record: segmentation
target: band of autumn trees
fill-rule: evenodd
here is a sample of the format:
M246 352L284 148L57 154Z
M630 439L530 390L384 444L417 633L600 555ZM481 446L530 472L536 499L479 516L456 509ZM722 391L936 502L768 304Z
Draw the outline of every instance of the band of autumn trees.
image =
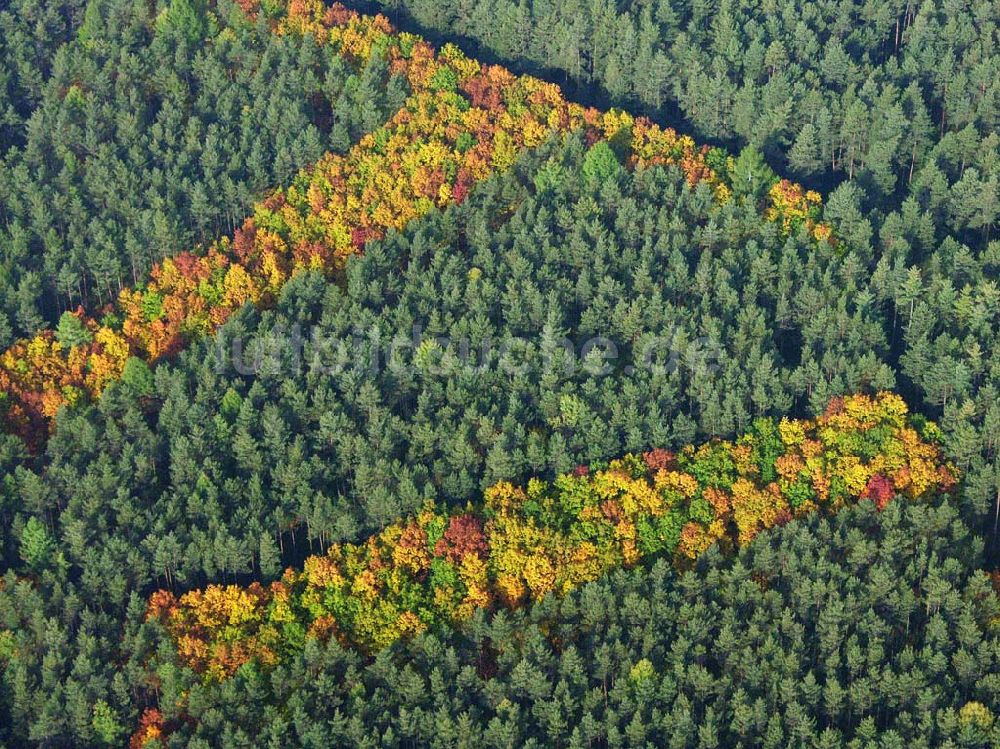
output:
M830 513L867 498L880 510L898 494L915 501L954 487L958 471L941 455L937 426L909 412L898 394L836 398L816 420L758 419L749 432L733 441L715 440L672 453L662 449L624 457L605 465L582 466L549 482L533 478L524 489L502 481L487 490L481 503L458 513L429 503L418 515L396 522L360 544L336 544L268 586L212 586L176 597L164 589L151 596L147 616L162 622L176 646L178 659L210 680L224 680L250 661L268 667L303 649L307 638L335 638L370 655L402 637L444 625L458 625L479 609L513 608L553 593L562 594L615 568L666 558L683 568L715 543L726 553L747 544L761 531L814 512Z
M276 189L258 204L241 229L212 245L203 255L186 251L155 266L146 286L122 290L116 304L91 317L82 310L64 314L58 328L18 342L0 356L0 424L36 448L44 442L49 423L61 407L97 397L115 379L142 379L149 364L179 351L191 339L212 333L246 302L268 305L290 277L309 268L336 275L347 256L361 250L365 243L439 208L464 200L471 186L509 168L523 151L537 146L552 136L583 129L591 146L585 169L598 179L611 174L621 161L634 168L669 163L681 168L692 187L705 182L721 204L735 196L762 197L764 213L786 233L805 229L818 241L831 241L831 227L820 222L821 196L785 180L779 180L763 163L730 157L718 148L698 147L692 139L620 111L601 112L565 101L558 87L529 76L516 76L500 66L480 65L449 43L437 52L417 35L395 32L384 16L363 16L336 5L326 8L318 1L261 4L248 0L240 5L252 20L263 14L277 34L311 34L333 53L358 66L377 54L410 83L411 93L401 111L343 155L330 154L300 173L288 189Z

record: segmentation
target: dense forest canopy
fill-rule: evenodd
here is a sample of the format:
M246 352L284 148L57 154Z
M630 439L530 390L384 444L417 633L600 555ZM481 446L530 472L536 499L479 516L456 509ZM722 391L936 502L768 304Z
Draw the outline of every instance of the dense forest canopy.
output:
M163 258L215 258L206 248L221 236L273 251L265 231L240 240L249 225L286 238L327 225L334 196L348 194L339 164L363 164L371 189L355 207L373 233L332 233L285 267L248 263L247 295L195 335L185 327L164 356L132 356L89 398L61 390L50 433L34 444L0 436L0 746L808 746L812 747L995 746L1000 740L1000 605L987 571L997 566L1000 507L999 286L996 7L989 3L507 2L385 2L397 24L566 86L586 105L623 106L727 149L679 149L677 159L641 159L591 115L533 83L468 89L471 59L441 44L446 66L410 37L386 46L381 23L316 3L89 0L13 0L0 11L0 349L45 329L70 352L99 327L133 336L103 308L124 290L147 347L164 312ZM567 548L594 530L567 516L579 494L545 495L538 482L620 480L621 455L672 453L749 433L752 510L770 519L737 544L741 527L700 483L683 502L688 521L720 522L707 549L646 517L643 563L621 559L549 596L472 607L448 626L403 628L377 655L336 636L336 617L305 637L300 620L238 607L217 632L196 606L182 627L156 606L218 590L281 590L271 583L309 572L338 545L420 533L400 520L427 511L489 523L476 503L500 486L525 486L524 523L567 533ZM840 512L779 514L766 487L787 482L789 513L808 501L765 425L817 418L842 395L898 392L923 445L939 445L950 477L908 494L905 481L870 475L890 432L831 440L830 475L865 476ZM488 141L504 158L464 183L442 142L475 166L476 142L461 135L462 99L497 103ZM446 566L431 573L405 555L396 560L418 584L397 589L402 608L449 586ZM581 118L579 127L554 122L535 143L520 91ZM437 553L488 559L474 521L462 521ZM202 641L231 658L211 679L190 656ZM316 600L308 587L300 605L349 621L340 599ZM692 472L725 475L725 450L708 450ZM261 630L289 645L274 662L250 635ZM181 291L219 304L211 272ZM781 173L825 193L821 209L776 176ZM405 195L388 216L365 210L375 194ZM358 594L357 622L378 619L362 585ZM349 245L333 272L308 258L334 255L340 241ZM328 366L341 341L355 357L344 366ZM391 341L402 341L400 367L386 363ZM426 164L443 165L441 181L423 179ZM460 199L426 191L464 184ZM91 318L62 314L83 304Z

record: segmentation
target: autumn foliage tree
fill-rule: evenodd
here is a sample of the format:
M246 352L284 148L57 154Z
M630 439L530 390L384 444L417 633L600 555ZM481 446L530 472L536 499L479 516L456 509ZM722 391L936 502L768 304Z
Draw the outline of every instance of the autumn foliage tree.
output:
M269 587L212 586L177 597L165 590L151 597L147 616L162 623L173 638L180 661L212 680L225 679L250 660L266 666L303 647L306 637L334 638L370 654L405 636L443 625L459 625L480 608L518 607L551 594L561 595L613 569L665 558L684 568L714 544L726 552L749 544L760 532L814 512L834 513L850 503L869 499L881 510L894 496L916 501L956 485L956 470L942 457L936 425L909 417L905 402L895 394L836 398L816 420L759 420L750 431L734 441L716 440L672 453L661 449L623 457L600 469L580 468L550 482L532 478L524 488L502 481L487 490L480 506L453 513L429 504L419 514L391 525L360 544L336 544L325 554L308 558L302 570L289 570Z

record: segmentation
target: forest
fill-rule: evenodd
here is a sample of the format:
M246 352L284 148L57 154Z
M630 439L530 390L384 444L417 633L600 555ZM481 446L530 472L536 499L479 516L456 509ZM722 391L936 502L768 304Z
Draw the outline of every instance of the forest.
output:
M1000 359L1000 287L997 8L986 2L866 3L485 0L324 3L319 0L10 0L0 17L0 746L865 747L1000 745Z

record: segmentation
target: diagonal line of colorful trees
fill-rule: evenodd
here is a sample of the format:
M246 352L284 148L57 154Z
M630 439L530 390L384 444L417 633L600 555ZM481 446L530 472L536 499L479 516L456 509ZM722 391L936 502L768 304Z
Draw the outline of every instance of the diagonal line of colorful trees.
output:
M614 139L625 145L630 165L676 164L692 184L707 182L721 203L729 199L731 161L721 150L698 147L690 138L619 111L601 112L565 101L558 86L469 59L451 44L437 51L416 35L395 32L383 16L363 16L336 5L327 9L317 0L293 0L286 6L271 2L265 10L254 0L240 4L253 20L263 13L276 33L312 34L333 53L359 65L375 54L387 59L393 71L406 76L412 91L403 108L385 125L364 138L345 155L328 154L312 167L302 171L288 189L277 189L260 202L240 230L212 245L203 255L185 251L156 265L146 286L123 290L115 306L96 318L79 311L67 322L69 336L45 332L18 342L0 356L0 423L35 447L44 442L50 422L61 407L99 396L109 383L120 378L131 358L150 364L181 349L191 339L212 333L245 303L269 305L289 278L308 268L336 275L348 256L361 250L366 242L402 228L435 208L463 201L473 185L510 167L522 152L557 134L583 129L590 143ZM771 186L767 216L790 231L804 224L820 242L830 238L829 227L819 223L820 197L784 180Z
M147 616L162 622L176 646L179 660L211 680L225 679L249 661L267 667L303 649L307 638L333 638L370 654L409 634L466 621L476 609L513 608L551 593L560 595L615 568L664 557L683 567L716 543L726 552L747 544L761 531L814 512L833 513L848 504L870 498L879 510L898 494L916 500L955 486L957 471L942 457L937 426L918 417L909 418L905 402L895 394L881 393L875 397L857 396L835 399L816 420L757 420L750 432L733 441L716 440L672 453L661 449L616 460L605 467L581 467L550 482L532 479L524 489L503 481L487 490L481 505L456 512L432 505L359 544L334 545L325 555L309 557L301 571L290 570L269 586L213 586L177 597L165 590L152 595Z

